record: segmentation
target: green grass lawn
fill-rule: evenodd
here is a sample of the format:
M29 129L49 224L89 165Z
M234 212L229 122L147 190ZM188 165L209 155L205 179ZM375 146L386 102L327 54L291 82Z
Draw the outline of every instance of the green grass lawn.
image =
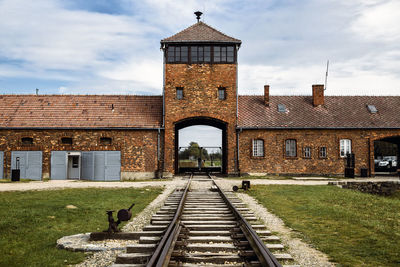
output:
M122 208L128 208L131 204L136 203L132 210L133 216L144 209L162 190L161 188L121 189L74 189L18 192L0 192L0 266L63 266L83 261L85 257L83 253L73 252L62 250L56 248L56 240L65 235L105 230L108 226L105 210L118 210ZM74 205L78 209L67 209L66 205Z
M248 193L254 197L272 212L281 218L288 226L297 231L304 240L328 255L330 259L342 266L400 266L400 193L390 197L381 197L331 186L306 186L284 185L271 185L269 186L254 186Z

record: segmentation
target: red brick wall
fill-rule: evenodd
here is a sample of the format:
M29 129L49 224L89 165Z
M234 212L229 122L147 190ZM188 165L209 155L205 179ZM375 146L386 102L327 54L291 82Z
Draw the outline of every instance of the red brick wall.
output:
M356 157L356 174L360 175L360 168L369 168L369 173L374 174L374 141L387 137L394 136L400 136L400 130L243 130L240 135L240 158L239 163L241 173L255 173L288 174L304 174L327 175L344 175L345 160L339 156L339 139L352 139L352 151ZM260 158L252 158L252 139L264 139L264 157ZM285 139L296 139L297 143L297 156L294 158L285 158ZM319 147L323 146L327 147L327 158L323 159L319 158ZM303 148L307 146L311 148L311 159L303 158Z
M236 125L236 74L237 66L233 64L165 64L165 154L164 171L174 174L175 158L175 123L187 118L198 117L207 117L217 119L227 123L227 142L228 144L227 173L234 173L236 141L235 127ZM218 87L226 87L226 100L218 100ZM184 98L181 100L176 100L176 87L184 87Z
M155 172L157 169L157 131L139 130L132 131L114 130L18 130L2 130L0 133L0 151L5 151L4 173L4 177L10 176L11 162L11 151L24 151L37 150L43 152L43 165L42 169L43 177L48 177L50 172L50 163L51 151L61 150L62 151L90 151L113 150L121 151L121 172ZM100 144L100 137L112 137L112 145L105 146ZM73 137L73 145L65 145L61 144L61 137ZM33 137L33 145L22 145L21 140L22 137Z

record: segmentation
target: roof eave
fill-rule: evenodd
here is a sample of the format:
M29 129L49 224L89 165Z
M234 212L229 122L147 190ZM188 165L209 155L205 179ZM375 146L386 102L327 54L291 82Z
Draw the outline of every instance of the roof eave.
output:
M236 44L240 46L242 42L240 40L234 41L219 41L201 40L187 40L171 41L167 41L161 40L160 43L163 44L180 44L184 43L189 44Z
M392 129L400 129L400 125L399 127L289 127L285 126L279 127L255 126L237 126L236 129L239 130L302 130L306 129L313 130L361 130L372 130L383 129L387 130Z

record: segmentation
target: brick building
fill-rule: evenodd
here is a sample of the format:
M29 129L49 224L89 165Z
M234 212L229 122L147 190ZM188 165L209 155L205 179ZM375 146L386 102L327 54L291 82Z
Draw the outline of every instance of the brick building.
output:
M400 96L324 96L324 86L312 85L312 96L270 96L268 85L264 86L264 96L239 96L237 92L238 56L241 41L226 35L202 22L199 22L168 38L161 40L164 62L164 87L162 96L42 95L4 95L0 97L0 177L11 177L11 169L20 169L22 178L40 179L45 178L62 179L115 180L169 176L178 172L178 130L194 125L209 125L222 130L222 173L227 174L249 173L343 175L346 153L355 153L355 172L359 176L361 169L366 169L369 175L375 175L375 142L381 140L397 145L397 159L400 153Z

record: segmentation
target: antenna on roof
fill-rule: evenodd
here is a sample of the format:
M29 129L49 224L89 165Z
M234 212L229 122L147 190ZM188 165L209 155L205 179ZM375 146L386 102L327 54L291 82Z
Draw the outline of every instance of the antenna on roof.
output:
M329 64L329 60L327 60L327 66L326 70L325 83L324 90L328 89L327 88L327 84L328 72Z
M200 18L203 13L199 11L197 11L193 13L196 15L197 22L201 21L200 20Z

